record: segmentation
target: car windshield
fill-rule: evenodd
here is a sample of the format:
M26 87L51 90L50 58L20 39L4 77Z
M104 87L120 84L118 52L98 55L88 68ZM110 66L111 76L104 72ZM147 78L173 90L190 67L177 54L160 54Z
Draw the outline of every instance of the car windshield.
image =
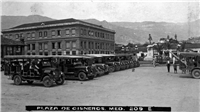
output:
M42 66L45 67L51 67L52 65L50 61L42 61Z

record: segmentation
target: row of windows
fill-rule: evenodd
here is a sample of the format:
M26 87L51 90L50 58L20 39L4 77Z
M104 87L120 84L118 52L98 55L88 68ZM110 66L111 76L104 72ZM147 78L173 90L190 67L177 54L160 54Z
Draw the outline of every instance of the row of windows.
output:
M85 51L80 51L80 54L112 54L114 52L108 51L91 51L83 52Z
M66 43L66 49L70 49L72 46L72 48L76 48L77 46L76 45L76 41L66 41L65 45ZM51 44L51 48L53 49L57 49L55 48L60 49L62 48L62 43L60 42L52 42ZM39 50L43 50L43 49L47 50L49 46L48 47L48 43L39 43ZM36 44L28 44L27 46L27 50L35 50L36 48Z
M114 40L114 34L111 34L99 32L90 30L87 31L86 29L81 29L81 30L80 34L83 35L87 35L93 37L98 37L107 39ZM15 39L18 40L27 37L27 40L34 39L35 39L36 35L36 32L29 32L27 33L26 34L26 35L22 33L16 34L5 35L5 38ZM75 28L71 28L73 29L65 29L65 36L75 36L76 32ZM62 34L62 30L52 30L51 32L51 36L53 37L58 36L59 38ZM47 38L49 34L48 33L47 31L40 31L38 32L39 38Z
M84 52L86 51L80 51L80 54L109 54L113 52L110 51L90 51ZM71 51L71 54L70 51L65 51L65 54L68 55L73 54L71 55L76 55L77 54L76 51ZM62 55L62 52L60 51L56 52L51 52L52 55ZM47 52L39 52L39 55L51 55ZM36 53L34 52L28 52L27 55L36 55Z
M29 32L25 34L27 35L26 36L22 33L18 34L14 34L14 39L18 40L23 38L27 37L28 40L33 39L35 39L36 35L35 33L37 32ZM66 36L70 36L71 33L71 36L75 36L76 32L77 31L73 28L74 29L67 29L65 30L65 34ZM62 33L61 30L53 30L52 29L51 34L52 37L59 36L57 37L61 36ZM39 31L39 38L45 37L44 38L48 36L48 32L46 31ZM9 34L11 35L5 35L5 38L8 38L13 39L13 34Z
M114 49L114 44L112 44L101 42L93 42L89 41L88 44L88 48L87 46L87 42L85 41L81 41L80 46L82 47L80 48L87 49Z
M98 37L107 39L114 40L114 34L110 34L96 31L90 30L87 31L86 29L81 29L80 34L83 35L88 36L86 35L93 37Z

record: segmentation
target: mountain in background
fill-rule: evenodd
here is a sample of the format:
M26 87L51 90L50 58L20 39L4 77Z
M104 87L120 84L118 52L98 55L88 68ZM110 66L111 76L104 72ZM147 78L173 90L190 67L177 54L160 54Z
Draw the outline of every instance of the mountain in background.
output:
M85 20L82 21L84 21L95 24L101 25L106 28L112 29L116 32L115 37L116 44L117 43L123 44L134 43L141 43L148 42L148 37L150 33L152 37L154 42L156 42L161 38L166 38L168 34L172 39L176 33L177 35L178 40L186 40L191 37L195 37L200 36L200 29L199 31L200 25L200 20L192 21L194 22L180 23L158 22L147 21L143 22L113 22L101 21L94 19L89 19ZM19 25L27 23L38 22L56 20L51 18L43 16L37 15L32 15L30 16L2 16L1 20L2 28L3 29L7 29Z
M28 16L1 16L1 23L2 29L6 29L14 27L22 24L29 23L37 22L48 21L54 20L54 19L43 16L37 15L32 15Z

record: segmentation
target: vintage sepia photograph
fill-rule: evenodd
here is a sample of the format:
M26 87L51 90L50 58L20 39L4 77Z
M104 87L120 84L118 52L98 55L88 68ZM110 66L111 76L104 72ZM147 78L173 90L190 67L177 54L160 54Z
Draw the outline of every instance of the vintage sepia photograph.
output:
M167 112L200 112L200 0L176 0L172 1L160 0L1 0L0 4L1 22L1 65L1 81L1 112L17 112L70 111L126 111Z

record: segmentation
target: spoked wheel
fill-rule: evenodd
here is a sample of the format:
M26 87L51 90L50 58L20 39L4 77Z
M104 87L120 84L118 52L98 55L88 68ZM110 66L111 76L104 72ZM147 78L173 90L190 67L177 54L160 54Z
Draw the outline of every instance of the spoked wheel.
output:
M16 85L20 85L22 82L21 76L17 75L15 75L13 79L14 79L14 84Z
M82 81L86 80L87 77L85 73L83 72L79 72L78 77L80 81Z
M62 75L58 80L55 81L57 85L61 85L64 84L65 79Z
M27 80L28 85L29 84L32 84L33 82L34 81Z
M53 84L53 82L49 76L45 76L43 79L43 85L46 87L51 87Z
M111 69L112 71L110 72L114 72L115 71L115 67L111 67Z
M118 72L120 70L120 66L117 66L116 69Z
M196 69L192 71L192 76L196 79L200 79L200 69Z

